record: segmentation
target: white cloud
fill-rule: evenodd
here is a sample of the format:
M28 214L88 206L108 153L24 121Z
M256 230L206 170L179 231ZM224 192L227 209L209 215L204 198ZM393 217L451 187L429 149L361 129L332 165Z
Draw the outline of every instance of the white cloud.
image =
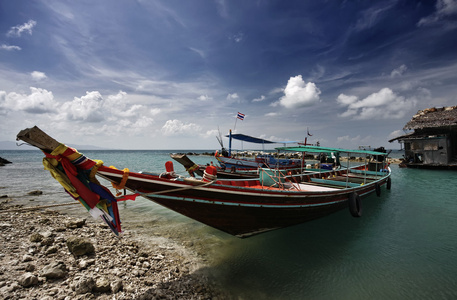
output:
M319 96L321 92L316 86L315 84L311 82L305 83L301 75L289 78L286 88L284 90L284 96L279 99L279 104L287 108L295 108L307 106L310 106L316 103L320 100Z
M174 119L175 120L168 120L161 129L163 134L166 136L181 135L192 135L190 136L198 135L201 131L201 127L193 123L189 123L185 124L182 121Z
M455 15L457 14L457 1L455 0L438 0L436 3L436 11L432 14L431 15L421 19L418 23L417 25L420 26L426 26L435 24L445 19L450 16ZM454 26L450 27L454 28Z
M205 53L201 50L191 47L189 47L190 50L198 54L201 58L205 59L206 57Z
M162 111L162 110L158 108L154 108L150 110L150 114L154 116L157 115L159 115Z
M406 64L405 66L404 64L402 65L401 66L397 68L392 71L390 77L392 78L401 77L407 70Z
M236 43L240 43L244 38L244 34L242 32L238 32L240 33L234 34L234 35L230 37L230 39L235 41Z
M384 88L377 92L372 94L360 101L357 96L348 96L344 94L340 94L336 100L340 105L348 107L344 113L340 114L341 117L352 117L357 120L378 119L398 119L403 117L410 112L410 110L416 105L417 100L413 98L407 99L394 93L390 88Z
M43 80L47 78L46 74L44 72L34 71L30 74L34 80L38 81Z
M398 130L391 132L388 137L390 139L392 139L405 134L405 132L401 130Z
M201 101L205 101L212 100L212 97L211 97L207 95L202 95L197 98L197 99Z
M18 50L18 51L22 49L18 46L14 46L14 45L12 46L4 44L3 43L0 47L0 49L8 51Z
M16 37L20 37L23 32L25 32L31 35L32 35L32 31L33 27L37 24L37 22L33 20L29 20L28 22L21 25L18 25L13 27L8 31L7 36Z
M226 98L228 100L234 100L239 99L239 97L237 93L233 93L235 94L228 94Z
M74 97L73 101L64 103L61 109L65 115L67 119L77 121L98 122L104 120L104 115L102 111L103 103L104 101L102 95L97 91L93 91L91 92L86 92L86 95L80 98Z
M123 118L128 117L134 117L139 115L146 108L142 105L129 103L127 93L123 92L124 91L119 91L119 93L115 95L109 95L106 100L102 102L103 109L112 113L112 115Z
M256 98L251 101L253 102L260 102L266 99L267 98L263 95L262 95L258 98Z
M30 87L30 95L16 93L14 92L7 94L3 91L0 91L0 107L4 110L20 111L24 111L30 113L35 113L39 114L56 111L56 103L53 96L52 92L40 88Z

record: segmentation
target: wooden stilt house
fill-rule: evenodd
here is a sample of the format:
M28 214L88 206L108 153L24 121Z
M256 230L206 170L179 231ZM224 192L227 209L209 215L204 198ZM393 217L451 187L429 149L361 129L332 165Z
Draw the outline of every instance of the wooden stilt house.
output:
M403 165L407 167L418 168L440 168L457 169L457 106L450 106L452 107L430 108L419 111L404 127L403 130L413 130L413 132L397 137L388 142L398 141L404 144L405 157Z

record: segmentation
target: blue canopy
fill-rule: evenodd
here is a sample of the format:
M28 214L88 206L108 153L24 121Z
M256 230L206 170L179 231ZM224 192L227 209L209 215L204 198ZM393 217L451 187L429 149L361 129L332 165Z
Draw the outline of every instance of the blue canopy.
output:
M263 139L250 136L242 134L231 134L232 139L240 140L242 141L260 144L274 144L274 143L278 144L297 143L296 141L287 141L275 142ZM230 135L226 135L226 137L230 137Z
M233 134L231 135L232 139L234 139L248 142L262 144L266 144L277 143L267 140L250 136L242 134ZM226 135L226 137L230 137L230 135Z

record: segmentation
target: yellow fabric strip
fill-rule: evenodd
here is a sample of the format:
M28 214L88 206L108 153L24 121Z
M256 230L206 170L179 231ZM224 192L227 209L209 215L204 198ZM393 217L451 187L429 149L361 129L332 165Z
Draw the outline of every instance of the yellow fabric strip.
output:
M129 170L130 169L126 168L124 169L123 170L123 177L120 183L118 184L117 184L113 182L112 183L113 188L120 190L124 188L128 178L129 174ZM110 168L114 169L118 169L116 167L112 166L110 166Z
M91 171L89 175L89 179L90 181L99 185L100 185L99 181L95 178L96 173L101 165L103 165L103 161L101 160L94 160L96 163L96 165L92 167Z
M78 198L79 194L77 193L75 188L71 183L67 175L55 167L59 164L58 163L56 159L46 158L43 158L43 164L45 169L49 171L50 171L51 174L73 197Z
M61 144L51 152L52 157L53 156L56 156L62 154L66 151L67 147L65 144Z

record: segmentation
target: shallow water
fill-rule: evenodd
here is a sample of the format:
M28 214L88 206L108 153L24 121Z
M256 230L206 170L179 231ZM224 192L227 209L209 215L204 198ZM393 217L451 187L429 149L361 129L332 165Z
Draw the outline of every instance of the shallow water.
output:
M392 188L389 192L383 188L381 198L373 195L363 200L363 215L360 219L351 217L347 209L324 218L289 228L273 231L246 239L239 239L213 229L163 208L149 201L139 198L135 201L120 205L120 214L124 230L137 232L147 240L157 235L170 237L189 245L206 257L209 265L205 271L211 272L233 297L240 299L457 299L457 229L457 172L405 169L393 165ZM7 195L22 203L29 205L43 205L73 201L41 166L42 155L39 151L0 151L0 156L14 163L0 168L0 195ZM106 166L113 164L120 169L127 167L133 171L147 170L162 171L171 151L83 151L88 157L104 160ZM72 206L61 208L71 213L89 217L81 206ZM190 156L196 163L206 163L212 159L207 156ZM26 196L27 191L43 190L44 196ZM175 169L183 175L185 171L175 162Z

